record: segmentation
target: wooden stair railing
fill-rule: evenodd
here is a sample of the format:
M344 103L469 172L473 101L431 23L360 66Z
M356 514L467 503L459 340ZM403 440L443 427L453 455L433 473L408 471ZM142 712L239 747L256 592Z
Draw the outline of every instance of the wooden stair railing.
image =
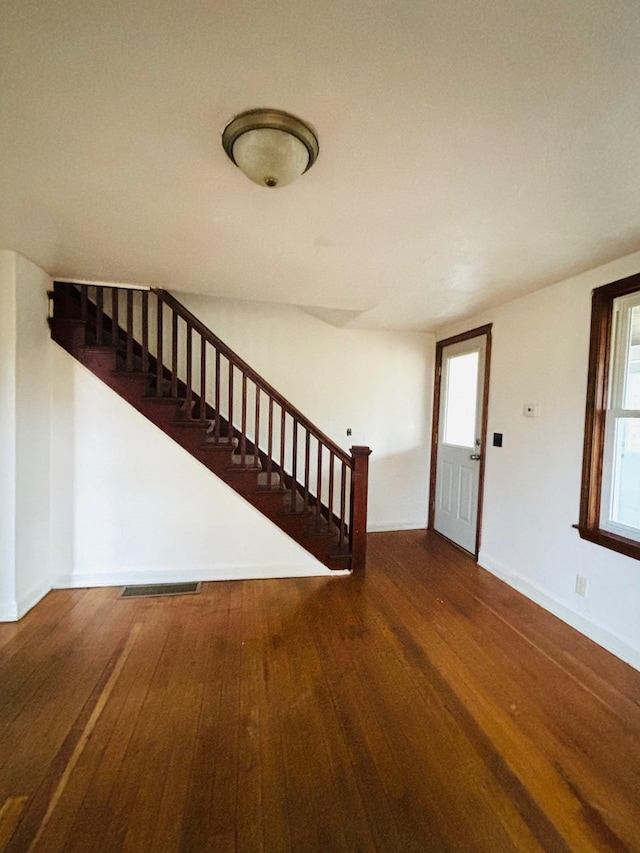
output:
M356 572L364 570L366 562L366 527L369 447L354 446L347 454L210 330L169 292L159 289L147 290L55 282L53 292L52 337L302 545L330 568L348 568Z

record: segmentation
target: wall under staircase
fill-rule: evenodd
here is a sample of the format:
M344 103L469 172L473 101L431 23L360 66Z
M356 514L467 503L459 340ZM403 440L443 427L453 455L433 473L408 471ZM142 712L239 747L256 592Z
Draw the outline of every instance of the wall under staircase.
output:
M55 485L55 499L52 503L52 574L55 586L67 588L166 582L335 575L244 500L65 351L51 341L56 415L52 437L52 478Z

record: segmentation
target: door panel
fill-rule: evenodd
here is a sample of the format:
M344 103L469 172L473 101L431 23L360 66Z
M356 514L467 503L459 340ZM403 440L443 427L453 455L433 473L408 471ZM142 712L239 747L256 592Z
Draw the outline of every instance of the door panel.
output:
M475 489L475 482L474 471L467 467L460 467L460 495L458 517L461 521L471 525L475 517L473 510L474 503L477 497L474 493Z
M439 507L441 513L451 515L453 510L453 478L454 468L452 464L445 460L442 466L440 482L440 496Z
M472 554L476 552L480 475L485 366L487 335L481 335L453 343L442 348L440 384L440 401L436 450L435 504L433 516L433 528Z

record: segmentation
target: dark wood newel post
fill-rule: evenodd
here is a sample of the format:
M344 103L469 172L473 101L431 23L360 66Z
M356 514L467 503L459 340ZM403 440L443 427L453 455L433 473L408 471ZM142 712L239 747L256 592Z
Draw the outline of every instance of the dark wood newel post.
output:
M372 451L368 446L353 446L350 450L353 461L352 486L351 529L352 572L364 572L366 565L366 539L367 517L368 481L369 457Z

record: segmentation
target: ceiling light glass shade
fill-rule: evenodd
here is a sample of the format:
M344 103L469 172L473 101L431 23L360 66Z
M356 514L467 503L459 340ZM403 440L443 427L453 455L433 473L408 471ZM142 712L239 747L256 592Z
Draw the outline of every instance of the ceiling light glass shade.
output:
M245 112L234 118L225 128L222 139L224 149L232 161L255 183L267 187L280 187L289 184L309 169L318 156L319 148L316 135L308 125L290 114L278 110L264 109Z
M268 128L248 131L237 139L233 147L233 157L236 164L251 180L260 185L271 187L288 185L303 173L309 164L309 151L299 139L283 131Z

